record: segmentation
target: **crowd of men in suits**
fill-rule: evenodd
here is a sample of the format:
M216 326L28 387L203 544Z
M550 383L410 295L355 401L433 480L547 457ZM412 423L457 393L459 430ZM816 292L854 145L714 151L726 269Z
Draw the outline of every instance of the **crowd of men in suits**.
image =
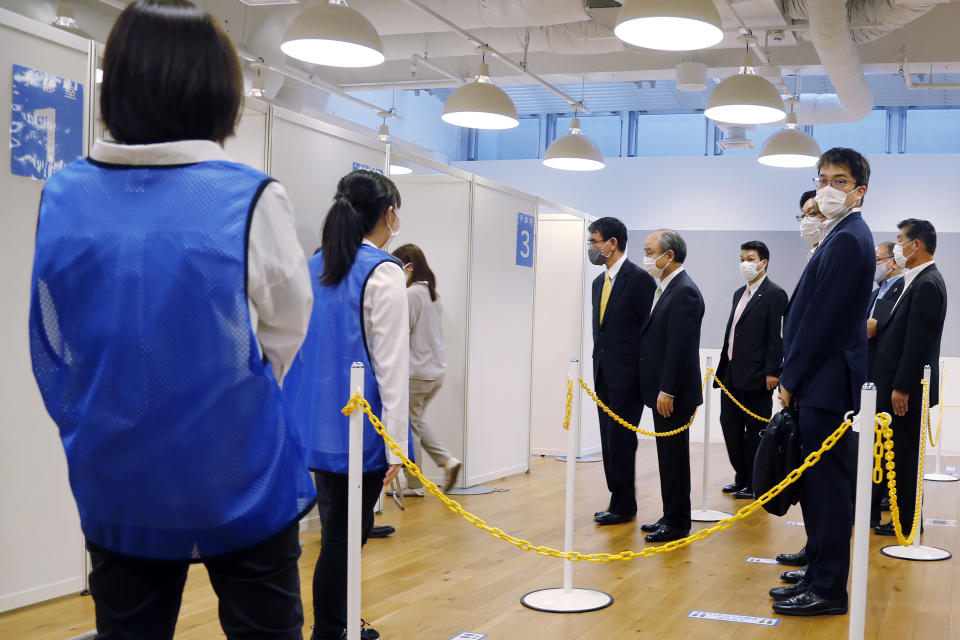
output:
M891 413L898 469L915 469L920 455L924 365L931 365L930 406L938 404L938 358L947 302L944 281L935 264L936 232L930 221L911 218L899 222L896 242L875 243L861 211L870 179L870 163L853 149L831 148L820 157L815 190L804 192L797 217L803 238L813 247L791 296L766 276L771 254L762 241L742 243L739 268L745 284L734 292L716 376L748 410L763 417L772 415L774 389L779 389L779 405L794 411L804 454L817 450L850 411L859 411L860 388L868 379L878 386L877 410ZM627 258L627 229L621 221L608 217L592 222L587 245L590 261L606 268L593 282L593 374L598 397L609 409L633 425L639 424L644 405L652 409L655 432L665 433L688 425L702 400L699 346L704 304L700 291L683 266L688 246L677 231L662 228L648 235L640 268ZM839 442L801 477L801 506L808 542L800 552L780 554L778 561L802 567L782 575L789 585L770 589L774 612L802 616L846 613L856 462L855 433ZM647 542L665 542L689 536L691 519L689 429L656 440L662 505L661 518L641 525ZM600 411L600 433L606 483L611 495L607 508L594 514L597 525L615 525L633 521L637 512L635 485L636 435ZM752 499L752 469L764 422L751 418L722 393L720 420L735 481L721 489L739 499ZM915 512L915 473L897 474L901 525L909 531ZM893 523L880 524L883 492L875 489L870 519L877 534L893 536Z

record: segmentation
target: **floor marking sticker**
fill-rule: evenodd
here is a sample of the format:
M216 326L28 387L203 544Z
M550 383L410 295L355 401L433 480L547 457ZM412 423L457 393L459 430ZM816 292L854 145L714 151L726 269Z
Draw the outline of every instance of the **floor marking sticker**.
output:
M936 519L926 519L925 522L928 525L940 526L957 527L958 525L956 520Z
M462 632L448 640L481 640L488 637L488 635L479 633L471 632Z
M768 564L775 565L779 564L776 560L772 558L754 557L748 557L745 562L751 563Z
M795 526L804 526L804 523L801 521L788 521L784 524L788 525Z
M772 627L777 626L780 620L776 618L770 618L742 615L693 610L686 617L691 618L741 623Z

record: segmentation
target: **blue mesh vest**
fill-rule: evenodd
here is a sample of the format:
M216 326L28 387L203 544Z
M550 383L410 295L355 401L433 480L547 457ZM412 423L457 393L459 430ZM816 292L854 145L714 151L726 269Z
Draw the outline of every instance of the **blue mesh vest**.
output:
M46 183L40 207L33 272L30 335L33 370L48 411L59 428L84 534L90 542L112 551L140 557L171 559L195 559L246 548L275 534L309 506L315 494L306 465L305 450L269 365L260 355L251 324L246 291L248 229L254 206L270 177L243 165L219 161L167 167L104 166L84 159L65 167Z
M368 400L375 415L382 416L382 405L378 384L372 368L364 333L363 314L363 292L369 276L378 265L387 261L397 262L391 255L367 245L361 245L348 275L335 286L323 285L319 279L323 271L323 253L318 253L309 261L314 297L314 308L307 337L285 380L283 391L290 404L297 424L303 429L310 469L344 473L348 472L348 418L340 412L350 398L350 369L353 362L361 362L364 366L364 396ZM384 441L374 430L368 419L364 417L363 450L363 468L365 472L381 469L387 466Z

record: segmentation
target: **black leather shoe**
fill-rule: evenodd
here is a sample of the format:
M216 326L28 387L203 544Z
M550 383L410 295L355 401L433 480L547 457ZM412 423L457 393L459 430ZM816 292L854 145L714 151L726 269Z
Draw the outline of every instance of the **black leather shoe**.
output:
M769 592L771 598L776 601L780 601L788 599L807 591L809 585L805 583L800 583L788 586L772 588Z
M806 571L806 567L801 567L800 569L784 572L780 577L783 582L791 584L796 584L802 581L805 577Z
M805 546L800 552L792 554L788 553L780 554L776 555L776 561L781 564L792 566L804 566L808 564Z
M841 600L828 600L817 595L811 591L806 591L788 599L774 602L773 607L774 612L784 615L803 616L830 615L837 615L846 614L848 609L846 602Z
M395 533L396 529L392 526L387 525L383 526L373 526L367 538L386 538Z
M753 500L754 496L752 490L748 488L741 488L732 494L732 497L736 499L746 499Z
M724 493L733 493L743 488L739 485L734 483L735 484L729 484L723 487L721 490Z
M650 523L642 524L640 528L642 532L650 533L654 532L660 529L662 525L662 519L658 519L656 522Z
M625 523L632 521L635 517L633 515L627 516L609 512L603 512L596 516L595 517L595 522L599 525L613 525Z
M685 530L671 527L662 524L661 527L656 531L645 536L645 542L667 542L677 540L686 537L689 533L689 529Z
M892 522L877 525L873 528L873 532L878 535L887 536L895 536L895 532L893 523Z
M889 497L883 497L880 501L879 506L882 511L890 511L890 504Z

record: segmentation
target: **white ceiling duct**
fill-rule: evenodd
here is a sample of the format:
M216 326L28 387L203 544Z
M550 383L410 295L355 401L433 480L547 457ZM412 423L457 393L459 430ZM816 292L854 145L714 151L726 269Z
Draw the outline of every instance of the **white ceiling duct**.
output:
M945 1L942 0L850 0L846 4L846 13L850 24L865 25L879 25L874 28L859 28L851 32L854 43L861 44L875 40L917 19ZM817 4L817 0L784 0L784 6L788 15L795 19L809 18L809 6Z

